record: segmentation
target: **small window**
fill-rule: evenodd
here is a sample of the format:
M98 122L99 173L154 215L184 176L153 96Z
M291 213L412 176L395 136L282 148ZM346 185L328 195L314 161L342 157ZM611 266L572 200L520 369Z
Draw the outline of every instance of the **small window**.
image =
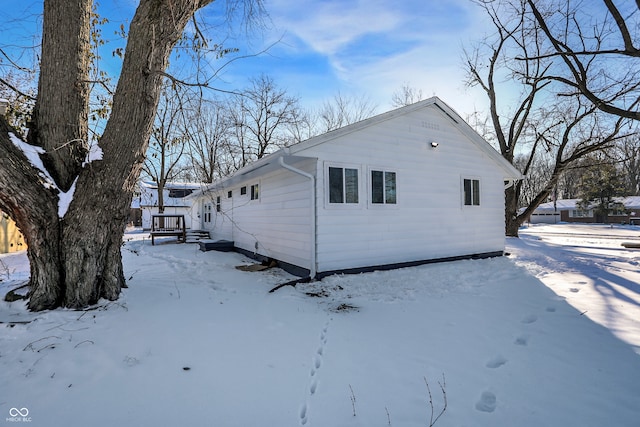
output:
M251 186L251 192L250 197L251 195L251 200L257 200L259 197L259 184L255 184Z
M464 201L464 205L469 206L480 206L480 195L479 180L475 179L463 179Z
M211 223L212 215L212 205L209 203L205 203L203 209L204 210L203 217L203 221L206 223Z
M227 198L232 198L233 193L230 189L227 194Z
M216 198L216 212L221 212L221 198L222 197L218 196Z
M193 192L193 189L169 189L169 198L183 198L189 195Z
M329 203L341 203L356 204L359 202L358 191L358 169L329 167Z
M591 210L587 210L577 209L579 210L574 210L570 211L570 217L579 218L588 218L593 216L592 212Z
M245 186L243 187L241 187L240 192L241 195L246 195L247 193L247 187Z
M371 203L376 204L396 204L396 172L379 171L373 170L371 172Z

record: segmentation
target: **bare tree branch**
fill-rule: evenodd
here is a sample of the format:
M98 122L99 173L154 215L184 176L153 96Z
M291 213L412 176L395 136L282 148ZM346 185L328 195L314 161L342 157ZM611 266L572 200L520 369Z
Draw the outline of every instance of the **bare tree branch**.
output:
M19 95L32 101L36 101L36 98L30 95L23 92L14 86L4 79L0 77L0 83L4 85Z
M573 49L569 46L568 41L564 42L554 35L548 23L552 15L544 15L534 0L526 0L529 7L536 21L553 48L554 52L545 57L560 57L568 70L571 78L557 76L554 80L563 82L579 90L585 97L602 111L613 115L636 120L640 120L640 112L632 107L619 106L613 103L623 99L623 95L634 98L632 103L636 106L638 97L634 93L639 86L638 82L618 81L622 89L618 91L619 97L612 99L606 99L597 93L592 87L594 73L588 73L589 67L593 65L596 57L607 55L616 55L620 57L640 58L640 50L634 46L632 37L624 18L611 0L602 0L615 21L615 25L624 43L624 49L601 49L602 34L593 38L596 42L596 49L584 49L586 39L582 30L582 26L578 19L570 12L566 12L564 18L566 23L565 36L574 30L579 35L578 39L582 44L579 49ZM640 10L640 2L637 1L638 6ZM526 59L535 59L527 57ZM587 59L583 59L586 55Z

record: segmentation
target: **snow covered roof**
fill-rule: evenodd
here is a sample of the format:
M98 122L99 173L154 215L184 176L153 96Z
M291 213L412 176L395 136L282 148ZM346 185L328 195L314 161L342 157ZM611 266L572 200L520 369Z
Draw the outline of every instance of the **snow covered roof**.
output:
M168 190L173 189L188 189L197 190L207 185L203 183L185 182L168 182L164 184L164 188ZM158 186L156 182L152 181L140 181L139 184L141 189L145 188L158 190L157 189Z
M192 204L192 200L186 196L205 187L206 184L200 183L167 182L164 187L163 196L163 203L165 207L190 207ZM149 181L142 181L139 183L140 191L140 197L132 202L132 207L139 207L158 206L158 196L157 183ZM177 195L172 195L177 190L186 190L181 194Z
M575 210L577 203L582 199L560 199L555 202L555 208L553 201L540 204L534 213L552 212L556 211L571 210ZM617 201L622 202L627 209L640 209L640 196L629 196L625 197L621 197L614 199Z

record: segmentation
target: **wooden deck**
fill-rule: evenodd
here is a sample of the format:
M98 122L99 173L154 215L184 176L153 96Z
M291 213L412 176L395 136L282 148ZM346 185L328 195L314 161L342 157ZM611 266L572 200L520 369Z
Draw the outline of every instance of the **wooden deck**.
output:
M186 228L184 215L171 215L160 214L156 215L152 215L152 225L150 233L152 242L154 246L156 237L176 236L179 243L184 243L186 240Z

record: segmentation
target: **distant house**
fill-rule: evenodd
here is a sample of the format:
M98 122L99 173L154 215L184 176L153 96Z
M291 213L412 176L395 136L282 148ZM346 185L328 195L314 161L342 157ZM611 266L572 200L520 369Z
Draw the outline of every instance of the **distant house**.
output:
M531 215L529 219L529 223L555 223L559 222L580 223L636 223L640 224L640 196L630 196L624 197L616 198L616 202L620 202L624 205L624 209L611 209L606 218L599 216L593 208L581 209L578 205L579 199L564 199L541 204Z
M434 97L345 127L277 151L194 195L193 222L200 221L199 227L210 231L211 238L232 241L237 250L260 259L273 259L292 273L319 277L336 272L353 272L413 265L431 261L502 255L504 248L504 190L522 176L453 110L438 98Z
M204 184L194 183L182 183L170 182L165 184L163 192L164 210L164 214L185 214L186 228L192 228L191 220L192 218L192 201L188 196L195 191L202 188ZM155 182L143 181L139 183L139 196L132 201L132 208L139 207L141 214L141 222L143 229L151 229L151 216L159 213L158 187Z
M0 211L0 253L7 253L26 250L27 248L24 238L14 222L4 213Z

